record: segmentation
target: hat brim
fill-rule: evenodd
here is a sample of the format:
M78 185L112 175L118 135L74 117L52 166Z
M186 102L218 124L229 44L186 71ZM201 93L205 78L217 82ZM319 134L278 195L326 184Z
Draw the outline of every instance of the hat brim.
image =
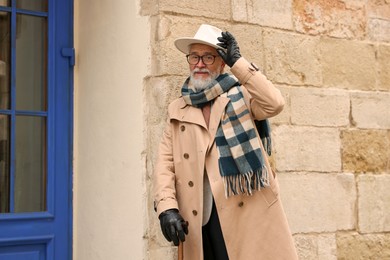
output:
M212 47L216 49L221 49L223 48L219 46L206 41L196 39L188 37L182 37L184 38L179 38L174 41L174 43L177 49L185 54L189 54L190 46L190 45L195 44L204 44Z

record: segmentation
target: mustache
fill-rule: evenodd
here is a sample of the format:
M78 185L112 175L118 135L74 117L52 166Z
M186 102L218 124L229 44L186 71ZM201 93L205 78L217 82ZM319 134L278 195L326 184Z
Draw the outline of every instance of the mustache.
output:
M192 71L192 75L193 74L197 72L206 72L210 74L210 70L206 68L196 68Z

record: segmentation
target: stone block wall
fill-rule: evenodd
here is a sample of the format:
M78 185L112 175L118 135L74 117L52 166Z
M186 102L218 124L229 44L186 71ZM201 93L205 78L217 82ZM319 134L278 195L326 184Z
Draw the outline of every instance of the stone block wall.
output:
M273 157L280 184L282 201L294 236L300 259L390 259L390 1L386 0L219 0L211 1L141 0L141 15L150 16L151 30L151 68L144 85L146 154L146 188L150 191L156 151L166 118L166 110L168 103L180 95L180 88L188 73L188 67L184 55L175 49L173 42L178 37L193 36L200 24L208 23L232 32L238 40L243 56L259 65L264 73L282 92L286 100L286 106L282 113L272 119ZM158 220L152 208L152 199L148 193L146 209L149 218L145 233L146 242L145 259L175 259L176 249L168 244L161 234Z

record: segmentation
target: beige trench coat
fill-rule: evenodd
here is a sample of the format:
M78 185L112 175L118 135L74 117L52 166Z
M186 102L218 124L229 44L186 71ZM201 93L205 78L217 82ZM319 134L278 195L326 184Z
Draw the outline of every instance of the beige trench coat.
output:
M224 97L215 98L211 111L208 129L200 108L186 105L182 97L174 101L168 106L168 122L163 135L154 174L154 193L155 207L158 215L168 209L177 208L185 220L189 222L189 232L184 243L184 260L196 260L203 259L202 238L203 188L203 175L206 169L219 218L228 253L230 260L276 260L283 259L290 260L297 259L296 253L292 238L279 196L279 187L274 173L270 175L270 187L255 192L253 196L240 195L225 197L223 181L219 173L218 154L214 139L222 114L229 99ZM244 95L252 113L253 118L260 120L276 115L283 109L284 100L279 90L274 87L261 72L257 72L244 58L240 58L230 70L238 79L244 87ZM270 164L266 158L266 165L271 173ZM264 159L267 157L263 149Z

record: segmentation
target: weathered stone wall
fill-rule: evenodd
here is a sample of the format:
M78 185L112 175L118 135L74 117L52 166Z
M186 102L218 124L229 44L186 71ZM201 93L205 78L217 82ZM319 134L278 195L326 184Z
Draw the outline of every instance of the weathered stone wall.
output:
M165 121L167 104L178 96L181 85L189 71L184 56L172 45L175 38L194 34L201 23L209 23L233 33L238 40L243 56L259 65L267 76L284 94L287 105L281 114L272 119L274 147L273 160L279 176L282 199L301 259L390 259L390 0L384 0L225 0L207 1L155 0L142 0L142 15L148 15L152 26L151 37L151 74L145 79L145 129L147 144L147 190L151 188L150 178L152 174L158 144ZM156 215L151 208L152 198L148 197L149 226L145 233L148 244L145 259L174 259L176 251L162 237Z

